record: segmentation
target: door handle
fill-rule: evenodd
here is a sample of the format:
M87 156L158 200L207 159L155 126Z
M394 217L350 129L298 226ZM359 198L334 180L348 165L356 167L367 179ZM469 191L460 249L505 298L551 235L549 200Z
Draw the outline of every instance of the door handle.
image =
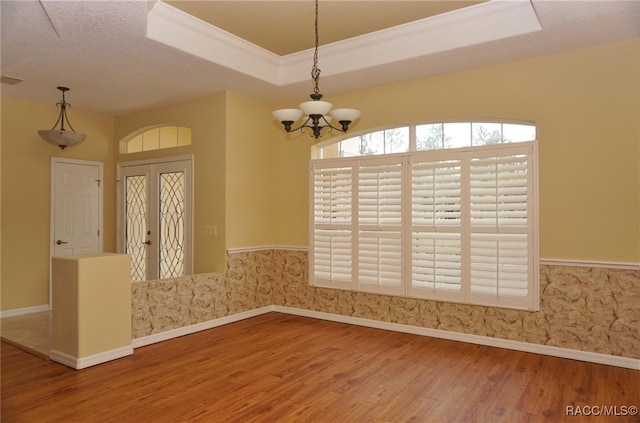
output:
M58 245L66 244L69 243L61 240L57 240L56 243Z
M151 245L151 240L147 240L149 241L143 242L144 245Z

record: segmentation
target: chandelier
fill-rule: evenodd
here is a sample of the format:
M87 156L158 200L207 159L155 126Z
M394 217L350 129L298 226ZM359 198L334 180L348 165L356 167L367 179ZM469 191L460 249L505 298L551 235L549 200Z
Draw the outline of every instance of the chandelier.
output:
M342 132L347 132L349 125L360 116L360 111L355 109L346 108L331 110L333 104L321 100L323 96L320 92L318 86L318 82L321 72L318 66L318 0L315 0L315 48L311 75L314 86L313 92L310 96L312 101L303 102L299 105L299 109L280 109L272 112L274 118L282 123L286 132L291 132L299 130L304 133L306 128L311 129L312 133L310 135L317 139L321 136L322 129L326 127L329 131L336 130ZM304 117L301 125L292 129L293 124L300 119L304 114ZM337 121L341 127L336 127L331 124L332 120Z
M58 119L51 130L40 130L38 132L43 139L48 142L58 146L63 149L70 145L76 144L81 142L86 138L86 134L77 133L71 125L66 113L66 108L71 106L65 100L65 92L70 90L69 88L60 86L56 88L62 92L62 100L56 104L60 107L60 113ZM67 131L65 128L65 120L71 130L72 131ZM60 128L56 129L57 124L60 123Z

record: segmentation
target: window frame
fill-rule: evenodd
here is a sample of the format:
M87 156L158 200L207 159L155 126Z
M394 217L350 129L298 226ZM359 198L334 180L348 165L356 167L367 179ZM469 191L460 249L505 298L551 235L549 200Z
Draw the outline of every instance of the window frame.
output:
M538 196L537 140L525 142L500 143L495 145L419 151L378 155L315 159L311 159L310 168L309 187L310 191L309 200L310 211L309 226L310 245L309 252L309 283L314 286L449 302L526 310L539 310ZM472 230L469 199L470 193L469 169L464 169L462 180L466 197L460 199L462 220L458 229L461 234L461 292L415 287L412 271L413 205L411 198L412 170L411 164L417 160L451 160L461 156L466 163L477 156L496 157L502 155L525 154L526 168L527 217L525 230L521 226L508 228L496 227L493 233L490 228L481 229L492 235L488 239L499 240L505 236L496 234L507 232L522 233L527 245L527 296L522 300L497 295L485 295L471 291L471 264L469 260L471 245ZM362 166L383 165L390 163L402 163L402 176L400 245L402 266L399 272L399 286L371 286L359 281L360 239L359 234L362 228L358 221L360 211L358 186L359 170ZM336 167L350 170L352 191L350 200L351 211L350 222L342 224L343 229L350 231L351 277L349 281L317 277L315 269L318 251L317 231L314 178L318 170L326 171ZM410 133L416 134L414 124ZM334 230L342 226L333 224ZM411 144L415 148L415 139ZM325 229L332 229L330 224Z

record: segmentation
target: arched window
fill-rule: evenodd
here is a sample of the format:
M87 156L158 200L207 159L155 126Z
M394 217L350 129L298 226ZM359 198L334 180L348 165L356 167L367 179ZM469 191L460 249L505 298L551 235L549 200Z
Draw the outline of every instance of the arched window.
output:
M325 145L318 146L318 158L327 158L348 157L402 153L413 151L421 151L483 146L508 143L531 141L536 139L536 125L528 123L477 122L441 122L439 123L415 124L376 131L341 140Z
M342 289L443 301L532 310L539 309L539 284L537 204L537 152L536 127L532 124L458 122L410 125L377 131L318 146L318 159L311 161L309 278L312 285Z
M157 125L140 129L123 138L120 142L120 154L134 153L183 146L191 144L191 129L183 126L169 125Z

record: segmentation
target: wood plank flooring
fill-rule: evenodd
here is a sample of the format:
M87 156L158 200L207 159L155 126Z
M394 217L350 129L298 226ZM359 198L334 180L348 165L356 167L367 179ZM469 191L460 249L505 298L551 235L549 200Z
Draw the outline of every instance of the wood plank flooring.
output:
M2 342L1 422L327 422L484 422L561 422L640 421L638 416L595 417L567 415L567 406L616 406L619 415L623 406L640 405L640 371L619 368L325 321L276 313L269 314L137 349L132 356L78 371L36 357Z

